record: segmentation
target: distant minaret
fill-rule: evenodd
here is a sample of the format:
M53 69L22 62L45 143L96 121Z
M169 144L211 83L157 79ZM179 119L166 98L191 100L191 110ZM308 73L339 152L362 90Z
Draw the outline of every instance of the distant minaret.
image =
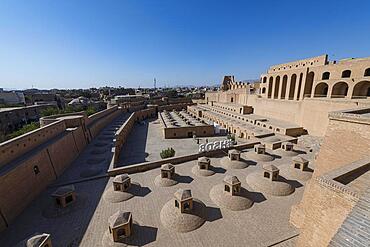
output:
M156 89L156 78L154 78L154 89Z

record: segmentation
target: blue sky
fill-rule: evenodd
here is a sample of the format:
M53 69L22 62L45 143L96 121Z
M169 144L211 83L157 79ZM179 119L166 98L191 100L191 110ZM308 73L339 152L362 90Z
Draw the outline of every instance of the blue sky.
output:
M186 85L202 85L219 83L223 75L232 74L239 80L258 78L271 65L327 53L331 59L370 56L370 1L323 1L258 1L154 0L87 1L69 0L55 1L11 0L0 0L0 88L29 88L33 86L39 88L86 88L96 86L153 87L153 77L157 77L157 86Z

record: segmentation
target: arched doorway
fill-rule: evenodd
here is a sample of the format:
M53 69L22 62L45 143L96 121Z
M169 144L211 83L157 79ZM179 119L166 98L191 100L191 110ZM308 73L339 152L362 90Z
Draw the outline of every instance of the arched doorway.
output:
M288 98L289 100L293 100L294 98L294 93L296 85L296 81L297 77L296 74L293 74L291 77L290 84L290 88Z
M277 99L278 97L279 88L280 82L280 76L277 76L276 78L274 92L274 98Z
M283 76L282 85L281 95L280 99L285 99L286 93L286 91L288 76L286 75Z
M311 73L308 73L305 84L304 89L304 93L303 97L309 97L307 98L311 97L312 88L313 86L314 76L314 72L309 72Z
M269 78L268 89L268 98L271 98L272 92L273 77L271 77Z
M322 83L317 84L315 88L314 95L314 97L327 97L328 91L328 84L324 82L320 82Z
M345 82L337 82L333 87L331 97L334 98L342 98L346 96L347 96L348 88L348 84Z
M362 81L358 83L354 86L352 97L353 98L363 98L370 97L370 81Z

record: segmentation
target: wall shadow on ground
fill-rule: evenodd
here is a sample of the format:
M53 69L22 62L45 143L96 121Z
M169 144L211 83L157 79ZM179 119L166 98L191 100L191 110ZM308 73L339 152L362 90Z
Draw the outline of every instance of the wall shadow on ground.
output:
M5 231L1 232L0 237L1 246L13 246L39 232L45 232L51 234L52 241L54 247L71 246L79 246L101 199L109 179L108 177L93 178L89 179L84 178L84 182L79 182L80 176L80 172L89 167L98 168L103 170L107 170L109 166L108 158L103 162L87 162L90 158L104 155L99 153L95 154L90 152L97 148L96 144L103 142L108 142L103 146L98 146L107 150L106 157L110 157L114 154L110 151L111 144L114 137L110 133L107 135L107 130L112 128L112 126L122 124L128 116L120 115L102 130L97 137L88 145L75 162L68 167L66 171L33 201L17 218ZM71 183L74 184L77 196L76 206L84 201L83 208L76 210L70 210L65 214L55 214L53 218L43 216L45 207L51 204L52 199L51 194L55 191L58 186ZM144 186L137 196L144 196L150 193ZM156 236L156 230L154 234L148 234L152 236ZM106 137L112 137L109 141ZM150 232L154 232L150 228Z
M137 123L136 122L134 126L122 148L122 151L118 163L117 167L121 167L138 163L142 163L147 161L146 159L149 154L145 152L146 148L148 132L149 128L149 123L157 119L153 118L152 119L144 120Z

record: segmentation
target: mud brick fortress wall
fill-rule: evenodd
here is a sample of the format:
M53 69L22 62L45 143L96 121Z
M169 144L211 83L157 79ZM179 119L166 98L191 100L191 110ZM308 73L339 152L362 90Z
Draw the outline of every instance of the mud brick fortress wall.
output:
M326 55L288 63L271 66L266 74L262 74L258 93L253 93L245 87L222 85L220 91L206 93L205 103L212 106L216 102L224 104L246 105L253 109L253 113L257 115L289 122L305 128L309 134L323 137L323 142L318 155L315 160L315 170L312 178L306 185L304 194L301 202L292 208L290 221L301 230L297 242L297 246L327 246L331 242L342 243L342 239L332 239L339 232L345 232L343 224L355 224L359 219L351 218L354 210L363 197L368 185L368 177L370 162L370 58L350 59L338 61L329 61ZM369 196L361 201L370 201ZM357 240L360 236L350 236Z
M291 209L291 222L301 230L298 239L298 246L327 246L348 218L360 199L368 182L362 175L369 171L370 157L370 59L353 59L330 63L325 55L308 59L272 66L268 69L267 73L261 76L261 82L253 86L247 84L235 83L233 78L226 78L222 87L223 91L206 92L204 108L211 107L216 111L222 111L247 123L250 114L283 121L305 128L309 134L325 137L315 163L315 169L313 177L306 185L305 191L301 202ZM36 196L58 177L81 152L84 148L99 132L102 128L122 113L132 112L129 118L116 132L112 159L108 173L112 175L143 170L149 167L157 167L168 160L146 164L138 164L126 167L116 167L124 144L135 123L150 117L156 117L158 112L162 110L185 109L191 103L172 101L173 105L153 105L149 107L139 101L128 105L122 109L115 106L88 117L82 113L71 114L41 119L41 128L0 144L0 230L6 228ZM187 157L174 157L174 162L195 159L200 154L192 154ZM199 112L198 106L190 106L196 116ZM238 111L242 111L242 116L235 116ZM249 119L256 124L259 120ZM224 118L226 114L221 114L219 118ZM252 126L257 129L262 126ZM236 132L236 127L231 132Z
M345 111L335 112L329 114L329 125L321 148L317 158L313 177L306 186L302 201L293 207L291 213L291 222L301 230L298 242L298 246L327 246L330 240L331 240L368 186L368 179L360 176L369 171L370 163L370 116L369 118L370 108Z
M110 122L121 113L117 106L109 109L99 112L87 118L85 114L50 118L41 120L43 127L8 141L0 144L0 221L0 230L2 230L17 217L31 201L60 175L83 150L87 144L104 126Z
M221 102L225 104L245 105L252 106L254 114L295 123L306 128L310 134L323 136L324 140L319 153L315 161L315 171L313 177L306 185L302 201L291 209L291 223L300 229L300 234L297 242L297 246L327 246L337 232L341 230L346 219L351 216L353 211L360 199L362 194L368 186L368 180L362 175L369 171L370 163L370 103L368 98L327 98L323 97L317 98L306 98L295 100L265 98L260 95L249 95L241 97L237 96L241 89L206 93L206 101L210 105L214 102ZM346 181L342 181L341 177L346 177ZM350 219L352 223L358 219ZM247 114L243 117L248 118Z
M237 88L233 87L227 91L207 92L205 98L206 102L234 103L253 107L254 113L263 116L282 120L294 123L307 129L310 134L318 136L324 136L326 130L329 122L328 117L328 112L361 107L369 107L370 103L368 99L370 91L370 59L368 58L342 60L338 62L328 60L327 55L321 56L278 65L271 66L268 70L266 74L261 75L261 80L259 84L259 92L252 94L248 88Z
M234 99L243 98L241 101L237 101L238 104L247 105L253 107L253 113L270 118L273 118L293 123L303 127L308 130L309 134L317 136L324 136L326 130L329 122L328 116L329 112L360 107L370 107L370 103L369 100L363 99L349 99L351 100L341 99L313 98L305 98L299 101L281 100L276 100L263 98L258 95L248 95L246 94L242 97L233 95L238 93L234 92L230 95L229 91L225 92L214 92L206 93L206 100L208 96L209 103L212 99L217 99L222 96L226 98L230 98L229 101L223 100L221 102L226 103L230 103L232 98Z

